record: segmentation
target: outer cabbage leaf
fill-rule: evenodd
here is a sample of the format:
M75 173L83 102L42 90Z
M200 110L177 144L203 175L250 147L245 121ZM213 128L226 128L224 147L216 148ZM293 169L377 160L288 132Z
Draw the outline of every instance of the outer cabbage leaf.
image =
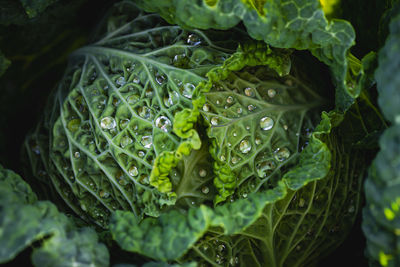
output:
M400 37L400 16L397 8L397 15L392 18L390 25L390 34L384 46L379 52L378 65L375 75L379 94L378 101L384 115L393 125L383 133L380 139L380 150L369 171L369 175L365 183L365 191L367 204L363 211L363 230L367 240L367 245L366 252L371 261L371 265L392 266L398 266L400 263L400 229L400 194L399 165L400 142L399 138L400 134L400 110L398 102L400 97L399 93L400 79L396 74L400 67L399 47Z
M9 170L4 169L0 165L0 242L2 245L0 249L0 262L4 263L11 260L20 252L36 241L41 241L41 245L33 250L32 261L35 266L107 266L109 263L109 256L108 251L103 244L98 243L97 235L93 229L88 228L76 229L75 225L65 215L60 213L52 203L45 201L37 201L37 197L32 191L28 184L22 180L20 176Z
M133 2L122 2L113 8L96 33L96 42L78 50L71 57L71 62L62 81L49 102L46 116L26 145L36 175L43 180L50 180L65 202L80 216L105 227L111 212L118 209L131 210L140 218L144 215L157 216L163 208L176 202L177 197L169 175L184 155L189 155L191 148L199 149L201 145L200 137L196 131L176 126L173 115L192 106L191 98L197 84L205 80L205 75L210 69L223 62L236 48L237 42L232 40L232 35L242 36L240 32L234 30L229 33L212 31L206 32L196 31L188 32L177 26L168 25L157 14L147 14L137 9Z
M353 76L348 56L349 48L354 44L355 34L351 25L347 21L333 19L328 22L318 0L305 1L301 0L246 1L242 0L209 1L171 0L155 1L137 1L140 6L148 11L157 12L168 21L185 27L206 29L210 28L223 29L229 29L242 21L251 37L257 40L263 40L268 44L274 47L284 48L307 49L315 56L330 67L336 84L336 104L339 109L346 110L360 92L354 89L359 73Z

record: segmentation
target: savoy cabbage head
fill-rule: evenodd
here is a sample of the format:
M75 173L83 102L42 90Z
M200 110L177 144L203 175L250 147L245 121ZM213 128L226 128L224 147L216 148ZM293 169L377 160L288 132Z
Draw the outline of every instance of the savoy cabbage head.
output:
M315 62L289 50L272 48L261 42L251 40L239 26L228 31L195 29L191 30L168 24L156 14L143 13L131 1L117 4L99 28L93 43L74 52L64 77L50 99L45 117L26 144L36 175L53 187L71 209L83 219L109 230L123 249L145 255L156 260L193 261L200 263L271 266L302 265L314 263L322 255L338 245L354 221L359 205L361 175L364 168L362 156L352 159L342 153L354 153L334 131L344 118L339 112L319 113L330 108L328 96L332 85L320 78L311 78L316 73L325 74ZM335 173L329 170L344 164L349 168ZM302 64L310 65L307 71Z
M340 1L302 1L298 0L244 1L137 0L120 2L113 5L95 30L88 44L71 53L63 76L49 96L44 112L24 142L24 156L29 166L26 175L30 186L10 170L0 168L0 242L6 244L0 250L0 262L7 262L33 242L39 243L32 253L33 265L58 266L58 256L69 266L107 266L111 263L153 266L314 266L340 246L351 231L363 205L363 181L372 157L377 149L377 138L388 125L375 105L374 74L377 64L376 53L369 53L360 60L350 53L356 33L348 21L334 18L342 13ZM396 229L398 204L392 189L382 200L373 193L385 189L379 171L381 152L370 170L365 186L367 193L363 227L368 239L367 253L372 262L391 267L397 259L392 230ZM382 109L392 123L397 123L393 101L383 100L383 93L379 101L391 104L392 109ZM382 65L375 76L379 86L386 82ZM375 239L373 231L379 227L384 228L381 239ZM24 217L15 226L10 219ZM385 63L385 52L381 52L379 62ZM387 140L392 127L382 136ZM386 216L387 221L379 220L379 214ZM387 45L384 51L395 48Z

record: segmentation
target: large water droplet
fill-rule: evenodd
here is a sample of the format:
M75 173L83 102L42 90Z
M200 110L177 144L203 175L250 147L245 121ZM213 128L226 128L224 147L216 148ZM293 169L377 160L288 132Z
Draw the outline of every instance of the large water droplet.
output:
M245 139L241 141L239 147L239 148L242 153L246 153L250 152L251 148L251 143L246 139Z
M274 127L274 122L272 118L266 116L266 117L261 118L260 122L260 126L262 129L263 130L268 130L272 129L273 125Z
M120 145L123 149L124 148L132 143L134 141L128 136L126 135L122 137L120 141Z
M138 176L139 173L137 167L135 166L131 166L133 167L130 167L128 171L129 175L133 176L134 177Z
M115 119L109 116L102 118L100 124L101 128L108 130L114 129L116 127L116 123Z
M141 144L146 148L150 148L152 145L152 136L143 136L141 139Z
M237 113L240 114L243 112L243 109L240 107L237 108Z
M283 161L289 158L290 154L290 152L287 148L283 147L285 148L280 148L276 149L274 153L275 153L275 159L278 161Z
M229 104L233 103L234 99L232 96L228 96L226 100L227 103Z
M142 158L145 156L145 152L143 151L138 151L138 156Z
M163 116L161 116L157 118L155 122L156 127L157 127L164 131L164 132L168 132L170 131L172 127L172 123L171 122L168 118L169 117Z
M122 76L116 79L116 84L120 86L122 86L126 84L125 78Z
M76 158L80 158L80 153L81 152L77 151L75 152L74 153L74 157Z
M185 83L187 84L184 84L182 92L182 95L187 98L191 99L193 94L194 88L195 90L195 85L194 85L190 83Z

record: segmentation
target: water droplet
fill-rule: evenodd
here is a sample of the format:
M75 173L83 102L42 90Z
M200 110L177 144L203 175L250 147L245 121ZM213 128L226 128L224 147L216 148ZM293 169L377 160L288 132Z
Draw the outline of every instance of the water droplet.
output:
M239 162L240 160L238 157L234 156L233 156L231 160L232 164L235 164Z
M126 135L122 137L120 141L120 145L123 149L124 148L132 143L134 141L128 136Z
M245 88L244 92L246 96L253 97L255 94L253 89L251 88Z
M119 105L120 101L119 99L114 98L112 103L114 103L112 104L116 107Z
M146 156L145 155L144 151L138 151L138 156L142 158L142 157Z
M220 100L216 100L216 104L219 105L221 104L221 101Z
M206 103L207 104L204 104L202 108L204 110L202 111L209 112L211 107L210 106L210 105Z
M234 100L232 96L228 96L226 100L227 103L229 104L233 103Z
M242 195L243 198L247 198L248 194L244 192Z
M172 61L172 63L175 67L182 68L186 68L189 62L189 58L185 55L187 54L177 54L179 55L175 55Z
M172 127L172 123L171 122L168 118L169 117L163 116L161 116L157 118L155 122L156 127L157 127L164 131L164 132L168 132L170 131Z
M154 94L154 92L152 88L150 87L148 88L147 88L145 92L145 96L148 98L152 98Z
M229 142L227 143L228 147L231 147L233 145Z
M290 151L286 148L279 148L277 149L276 149L274 153L275 153L275 159L279 161L283 161L289 158L290 155Z
M250 130L250 126L246 126L246 130L250 131L248 130Z
M268 96L271 98L275 97L276 93L277 92L273 89L269 89L267 92Z
M116 79L116 84L120 86L122 86L126 84L125 78L122 76Z
M138 176L139 173L137 167L135 166L131 166L133 167L130 167L128 171L129 175L133 176L134 177Z
M237 133L235 132L233 132L233 136L236 137L237 135Z
M76 151L75 153L74 151L74 157L76 158L80 158L80 152Z
M248 110L251 111L255 110L257 108L253 105L251 104L249 105L248 106Z
M250 152L251 148L251 143L246 139L245 139L241 141L239 147L239 148L242 153L246 153Z
M103 87L103 91L104 89L105 91L109 89L109 87L110 86L106 85Z
M68 127L69 131L74 132L78 130L81 122L82 121L78 118L76 118L71 120L68 122L67 129Z
M217 126L219 121L217 117L213 117L211 120L211 124L215 126Z
M218 246L218 250L219 252L223 252L225 249L225 245L222 244Z
M136 76L133 80L133 83L139 84L140 83L140 79L137 77Z
M100 124L101 128L108 130L114 129L116 127L116 123L115 119L109 116L102 118Z
M122 119L120 122L120 127L121 129L125 129L128 125L130 121L129 119Z
M152 145L152 136L143 136L141 139L141 144L146 148L150 148Z
M199 172L199 176L204 178L207 174L207 171L205 169L201 169Z
M221 155L220 158L221 161L225 161L226 159L224 155Z
M208 194L210 190L209 189L207 186L203 186L202 189L201 188L203 194Z
M243 112L243 111L241 107L240 107L238 108L237 109L237 113L240 114Z
M176 103L177 103L179 96L177 92L173 91L174 92L167 94L169 95L164 96L163 100L164 104L166 107L170 107Z
M187 44L195 46L201 44L201 39L195 34L190 34L189 36L188 34L187 43Z
M287 125L283 125L284 130L288 130L288 126Z
M255 143L256 145L260 145L262 141L259 137L256 137L255 139Z
M184 83L182 94L185 97L191 99L193 94L193 92L195 89L195 85L194 85L190 83L186 83L185 85Z
M110 193L103 190L102 189L99 193L99 196L102 198L108 198L110 195Z
M137 110L139 116L145 119L149 119L150 118L152 114L151 113L151 109L146 106L142 106L138 108L138 112Z
M268 117L265 117L261 118L260 122L260 126L262 130L268 130L272 129L273 125L274 127L274 122L272 118Z
M155 77L156 80L158 84L161 84L159 85L163 84L163 83L166 79L167 78L163 75L159 73L157 73Z

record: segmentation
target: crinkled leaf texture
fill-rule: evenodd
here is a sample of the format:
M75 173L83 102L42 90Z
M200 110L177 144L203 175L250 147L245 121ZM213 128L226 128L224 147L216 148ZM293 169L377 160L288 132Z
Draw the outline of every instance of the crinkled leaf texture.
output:
M349 49L354 43L355 37L354 28L346 21L334 19L327 21L319 0L287 0L253 1L237 0L211 1L203 0L199 1L183 0L163 0L145 1L141 0L137 3L147 11L157 12L168 21L185 27L205 29L213 28L220 29L229 29L242 21L251 37L257 40L263 40L268 44L274 47L284 48L307 49L315 56L330 67L336 84L336 103L339 109L347 110L360 92L356 90L355 85L359 76L358 72L353 76L351 62L348 57Z
M344 238L352 226L359 206L360 188L364 159L359 153L343 143L338 136L337 131L344 131L336 128L343 119L343 115L331 111L331 113L323 113L321 122L310 137L309 144L300 154L298 163L277 182L273 188L260 190L233 201L224 203L213 208L202 205L190 208L187 212L176 210L168 211L155 218L146 218L141 221L130 212L124 211L117 211L112 218L110 228L114 238L123 249L145 255L156 260L184 262L194 260L199 263L224 265L259 266L308 266L316 263L318 259L336 247Z
M384 132L380 139L379 145L381 149L370 168L368 177L365 182L366 206L363 211L363 230L367 240L367 245L366 252L371 261L371 265L392 266L400 266L400 181L399 177L400 167L399 163L400 147L400 111L399 102L400 96L399 92L400 82L400 77L396 74L400 68L400 49L399 45L400 39L400 13L398 12L392 19L390 25L390 33L384 46L379 53L378 62L378 67L375 74L379 94L378 101L384 115L393 125ZM400 10L399 4L397 10Z
M194 176L200 179L198 172L190 172L193 176L182 176L179 172L189 174L188 170L179 170L178 163L184 156L188 156L192 148L199 149L201 145L199 134L192 129L197 118L185 121L173 118L179 112L192 106L192 97L196 85L205 80L205 74L212 68L219 65L236 49L238 42L233 40L233 36L243 40L241 32L233 30L229 32L213 31L204 32L196 30L189 32L177 26L168 25L157 14L147 14L139 10L131 1L118 3L111 11L100 26L94 43L78 50L72 54L69 66L64 77L49 102L45 118L25 144L36 176L43 180L50 180L65 202L81 217L106 227L110 213L116 209L132 210L139 219L145 215L158 216L161 210L177 201L183 188L196 189L196 186L179 185ZM170 178L172 168L177 174ZM201 160L198 156L192 155L193 160ZM201 179L198 184L202 184L207 179Z
M36 241L41 241L40 246L33 249L32 261L35 266L108 266L109 262L109 256L107 248L102 244L98 242L98 238L96 233L93 229L87 228L77 229L71 219L67 218L64 214L60 213L52 203L45 201L37 201L37 197L32 191L28 184L19 176L13 172L0 166L0 263L5 263L13 259L19 253Z

